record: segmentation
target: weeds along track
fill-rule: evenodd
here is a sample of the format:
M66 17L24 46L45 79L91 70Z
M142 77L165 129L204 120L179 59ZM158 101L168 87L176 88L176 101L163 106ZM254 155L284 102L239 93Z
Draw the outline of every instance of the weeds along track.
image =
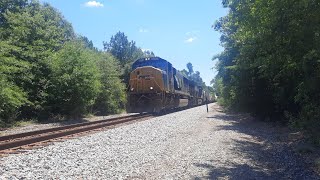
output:
M61 141L61 138L67 138L71 136L77 135L81 135L82 133L86 133L100 130L104 128L129 122L137 120L142 120L153 116L150 114L141 114L143 115L137 114L139 115L133 115L120 117L97 121L76 124L53 128L34 131L16 134L9 135L0 137L0 156L11 153L18 153L21 151L23 152L24 149L32 149L33 147L37 147L45 145L51 142L57 141Z

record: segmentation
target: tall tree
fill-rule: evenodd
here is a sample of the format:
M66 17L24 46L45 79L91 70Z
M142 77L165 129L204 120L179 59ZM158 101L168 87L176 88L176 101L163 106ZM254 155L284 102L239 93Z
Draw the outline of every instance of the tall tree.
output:
M148 58L149 57L155 57L155 56L154 52L149 50L145 50L144 52L143 50L144 56L144 57Z
M76 116L83 115L89 112L94 113L99 112L100 114L115 113L125 106L125 86L121 81L119 77L121 75L118 61L111 54L99 51L87 37L81 36L76 36L70 23L66 21L62 15L55 9L46 3L41 3L36 0L15 0L4 0L0 2L0 122L0 126L4 126L11 123L17 118L29 118L44 119L49 116L62 115ZM136 56L143 56L143 52L132 43L130 44L129 49L131 59L135 59Z
M306 1L296 1L284 0L280 1L272 0L250 1L252 0L234 1L224 0L223 5L230 9L228 15L220 19L214 26L216 30L222 33L220 40L225 50L220 54L214 57L220 61L217 66L218 74L216 78L217 88L220 92L223 101L226 106L248 111L265 119L271 119L294 122L303 126L309 126L310 130L315 132L320 130L320 123L314 119L319 119L320 102L312 100L320 98L320 94L318 90L320 82L319 73L320 66L318 62L320 51L319 39L320 21L320 2L314 0Z
M187 66L187 70L183 69L184 70L180 71L183 75L187 76L188 78L196 83L200 86L206 87L205 82L204 84L202 77L201 79L200 72L198 71L194 72L193 66L192 63L188 62L190 63L187 63L186 68Z
M104 48L104 50L111 54L118 59L119 63L121 67L120 70L122 71L121 74L122 74L121 78L127 85L129 81L129 74L131 71L131 67L133 62L138 59L141 58L145 57L145 53L138 47L136 46L134 41L129 41L126 35L122 32L119 32L115 34L117 35L112 36L109 42L103 42Z
M90 40L85 36L78 36L77 39L82 42L82 43L85 47L86 48L96 51L97 51L99 50L95 47L94 46L92 41Z
M103 42L104 48L104 50L110 53L118 59L123 66L127 63L131 62L137 59L138 58L143 56L143 53L141 49L136 46L134 41L129 41L127 37L124 33L120 31L113 36L112 36L109 42Z
M18 12L10 11L5 11L4 16L7 26L0 33L0 37L2 38L3 44L10 46L6 55L9 58L16 59L17 61L29 64L27 71L24 72L23 76L12 75L9 78L17 85L28 95L28 99L31 103L27 106L24 107L23 115L33 115L43 110L43 105L46 101L48 82L48 77L50 73L50 70L47 65L45 59L54 52L58 51L66 41L74 38L74 33L70 23L67 22L59 12L48 4L41 4L37 1L31 1L22 9ZM7 6L11 7L13 3L8 2Z
M188 62L190 63L186 63L188 64L186 65L188 70L188 75L190 76L194 73L193 68L193 67L192 63Z

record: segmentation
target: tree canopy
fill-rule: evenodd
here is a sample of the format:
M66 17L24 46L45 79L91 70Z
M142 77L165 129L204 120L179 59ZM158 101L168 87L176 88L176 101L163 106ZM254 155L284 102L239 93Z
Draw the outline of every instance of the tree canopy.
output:
M320 65L319 61L320 47L319 43L320 17L320 2L315 0L303 0L299 1L283 0L279 1L275 0L262 0L258 1L244 0L222 0L224 7L229 8L229 13L214 24L214 28L222 34L220 39L225 51L213 58L218 60L217 68L218 72L215 81L215 89L220 96L220 102L228 107L240 110L247 111L264 119L269 119L284 122L288 122L306 128L314 132L320 132L320 103L318 100L320 97L319 89L320 81Z
M188 68L186 69L188 70L184 69L180 72L185 76L189 78L189 79L193 81L199 86L206 87L206 86L203 80L200 75L200 72L199 71L195 71L194 73L194 71L192 63L188 62L190 63L187 63L186 67Z
M111 54L119 60L122 72L121 73L121 79L127 84L128 84L129 78L129 74L131 71L132 63L138 59L140 58L149 57L154 57L155 55L152 51L148 50L145 51L138 47L136 45L135 41L129 41L127 35L126 37L125 33L119 31L113 36L111 38L108 42L103 42L104 48L105 51Z
M133 41L129 41L126 35L122 32L119 32L112 36L109 42L104 42L104 50L110 53L118 59L122 65L126 64L126 63L134 61L139 58L142 57L143 57L144 54L142 50L135 45L137 44Z
M54 8L48 4L35 1L20 0L16 1L10 0L5 0L0 2L0 126L4 126L20 119L29 118L41 120L63 116L70 116L77 117L90 113L108 114L118 112L123 109L126 98L125 87L120 78L121 74L119 66L121 61L109 53L99 51L87 37L76 35L71 24Z

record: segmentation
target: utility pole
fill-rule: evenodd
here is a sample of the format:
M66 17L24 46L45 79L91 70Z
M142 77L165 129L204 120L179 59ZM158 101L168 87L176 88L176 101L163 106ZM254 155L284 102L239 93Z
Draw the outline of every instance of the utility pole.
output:
M208 112L208 102L206 97L206 102L207 114Z

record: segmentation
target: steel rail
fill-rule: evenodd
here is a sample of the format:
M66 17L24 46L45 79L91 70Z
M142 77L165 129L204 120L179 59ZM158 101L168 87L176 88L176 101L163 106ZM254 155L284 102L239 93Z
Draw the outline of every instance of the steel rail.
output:
M33 133L31 131L28 135L28 133L23 133L15 135L11 135L10 137L18 137L18 139L19 140L11 139L13 138L9 139L12 141L4 141L0 142L0 151L19 147L39 142L45 141L75 134L101 128L110 126L124 123L143 118L149 117L152 116L147 114L145 115L135 115L122 117L118 118L114 118L106 120L97 121L88 123L83 123L74 125L64 126L65 127L46 129L50 131L44 132L46 130L33 131L36 132L40 132L40 134L37 134L29 135ZM27 134L27 138L21 137L21 134Z
M24 138L30 136L38 135L40 134L52 132L62 130L79 127L83 126L96 124L104 122L116 120L128 118L133 117L137 117L142 115L138 114L136 115L132 115L128 116L118 117L107 119L96 121L91 122L79 123L71 125L67 125L59 127L45 129L34 131L27 132L23 133L8 135L4 136L0 136L0 144L2 141L6 141L11 139Z

